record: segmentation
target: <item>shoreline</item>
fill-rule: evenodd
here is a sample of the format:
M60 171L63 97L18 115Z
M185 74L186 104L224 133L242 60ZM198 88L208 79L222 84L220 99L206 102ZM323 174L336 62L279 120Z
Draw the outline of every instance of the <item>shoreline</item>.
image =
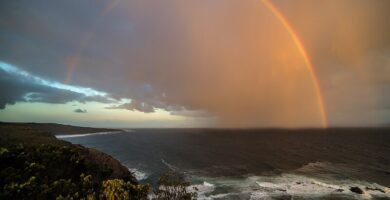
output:
M371 198L381 197L385 198L390 197L390 189L385 185L363 180L350 180L346 181L336 180L323 180L320 178L311 176L307 172L317 171L319 169L329 169L334 166L334 163L322 162L311 162L293 171L295 173L283 173L272 176L262 175L251 175L240 177L212 177L193 174L188 174L191 181L191 187L195 186L199 189L198 194L199 199L221 198L250 196L254 198L290 196L307 196L316 195L319 197L326 196L356 198ZM87 161L97 166L98 176L106 168L115 170L111 177L123 177L130 175L140 184L147 183L148 178L154 176L155 171L143 171L128 164L103 151L67 141L66 138L82 137L96 135L100 135L115 134L135 131L133 130L121 130L97 132L80 134L56 134L37 128L38 124L32 127L27 124L3 124L0 136L6 139L4 144L12 144L23 143L27 145L52 144L60 146L67 146L81 149L83 153L87 156ZM169 168L175 169L176 167L162 159L161 162ZM72 127L73 131L85 129L85 127ZM232 190L227 190L225 184L230 184ZM55 128L53 124L50 124L51 128ZM94 128L88 128L89 131Z
M78 137L82 137L94 135L100 135L115 134L127 132L123 130L119 130L117 131L101 132L86 133L78 134L55 134L54 136L58 139L69 138Z
M86 134L102 132L106 132L123 131L123 129L104 128L82 127L70 125L66 125L54 123L38 123L6 122L0 122L0 126L6 126L23 127L27 127L32 128L55 135L71 135Z
M90 133L78 134L62 134L63 137L70 136L68 137L77 136L86 136L96 134L114 134L123 132L122 130L118 130L102 132L98 132L103 129L99 129L55 124L18 123L1 123L0 124L0 147L11 148L20 145L27 147L39 147L43 145L51 145L55 147L62 148L64 147L73 149L79 152L84 157L86 162L94 166L96 174L104 174L107 169L112 173L96 178L101 178L106 176L110 178L122 178L128 180L134 181L135 178L128 168L122 164L119 160L108 154L96 149L87 147L83 145L71 143L58 137L57 133L66 128L68 133L72 132L73 133L79 130L82 132L88 132ZM59 131L54 132L48 129L55 129L57 126ZM91 131L97 131L92 133Z

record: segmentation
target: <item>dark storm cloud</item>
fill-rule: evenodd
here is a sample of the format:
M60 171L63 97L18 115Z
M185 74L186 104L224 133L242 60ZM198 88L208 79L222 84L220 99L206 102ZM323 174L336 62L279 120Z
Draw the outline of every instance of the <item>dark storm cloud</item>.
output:
M1 15L0 20L0 40L2 43L0 50L0 60L20 66L24 69L45 78L49 78L60 81L64 80L68 71L69 60L80 55L83 59L82 74L75 74L74 79L80 81L75 83L79 85L90 85L100 82L84 76L87 74L91 77L102 72L101 69L113 64L114 56L113 55L115 44L126 38L131 31L131 24L127 25L123 25L122 21L129 21L124 18L113 14L109 18L118 22L112 23L106 19L102 19L101 13L106 5L107 1L98 1L92 0L82 1L57 1L59 0L49 1L39 0L34 2L28 1L9 1L7 0L1 3L0 10ZM87 47L82 47L85 42ZM76 69L75 73L80 72Z
M0 109L4 109L7 104L11 105L17 102L34 102L57 103L66 103L72 101L85 102L89 101L112 102L115 100L108 96L108 94L88 88L73 86L47 80L29 73L14 66L0 61Z
M135 99L130 103L110 107L115 108L152 112L159 107L176 115L197 116L211 115L220 117L223 123L234 126L278 125L282 124L317 125L317 109L310 80L305 69L301 73L302 60L286 31L269 11L258 1L217 0L213 1L187 1L173 0L163 1L145 0L121 1L113 7L112 1L98 0L35 0L1 1L0 12L0 61L11 63L40 77L72 85L86 86L109 93L115 99ZM387 106L390 93L386 85L390 82L389 34L390 28L388 11L390 0L365 1L361 0L337 0L321 1L301 0L292 2L273 0L296 30L311 57L321 84L330 116L344 110L343 114L335 114L338 123L351 122L358 123L372 116L361 113L362 117L355 120L360 107L372 111ZM61 90L10 78L1 73L1 91L0 106L19 101L41 101L45 102L90 101L108 102L112 101L102 96L92 96Z
M0 7L1 16L0 21L0 39L3 43L0 48L0 61L14 64L41 77L61 82L66 81L67 75L71 76L69 83L75 85L87 85L105 91L109 91L116 99L134 97L142 101L147 101L163 107L160 98L161 94L151 94L150 85L138 82L138 80L124 80L127 70L122 69L124 64L119 61L114 53L123 48L124 40L127 45L129 39L133 39L133 25L126 15L120 12L111 12L103 16L104 11L110 2L93 0L89 1L50 1L38 0L37 2L23 1L18 2L12 1L4 1ZM96 97L83 97L82 101L90 101L109 102L108 98ZM71 62L76 62L73 72L70 68ZM123 88L119 85L129 85ZM81 101L78 97L73 100Z
M155 109L152 105L148 105L150 104L144 102L140 102L136 100L134 100L129 103L125 103L117 106L108 107L108 109L125 109L129 110L142 112L147 113L151 113L155 111Z
M10 104L11 105L17 102L35 102L58 103L65 103L71 101L77 100L81 100L86 96L84 95L69 91L51 88L47 86L31 83L21 79L16 78L5 73L0 71L0 109L4 109L6 104Z
M78 108L80 109L75 109L74 112L77 113L87 113L87 110L86 109L82 109Z

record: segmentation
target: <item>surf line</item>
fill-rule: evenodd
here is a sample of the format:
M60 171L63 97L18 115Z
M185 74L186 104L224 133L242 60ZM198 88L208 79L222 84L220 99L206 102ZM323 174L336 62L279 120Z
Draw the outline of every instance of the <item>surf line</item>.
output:
M270 0L260 0L266 7L278 20L281 23L288 33L293 41L299 52L303 58L305 65L307 69L310 74L312 83L314 87L317 100L317 102L321 119L322 125L324 128L328 127L328 122L325 104L320 85L319 80L312 63L308 54L300 38L287 19Z

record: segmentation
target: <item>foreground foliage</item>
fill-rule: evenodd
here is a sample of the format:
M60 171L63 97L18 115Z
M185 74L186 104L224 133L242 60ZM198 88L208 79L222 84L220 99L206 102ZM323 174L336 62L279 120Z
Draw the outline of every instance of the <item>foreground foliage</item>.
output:
M171 172L163 175L159 180L155 189L150 189L150 185L142 185L130 180L116 179L104 179L104 173L98 173L100 177L97 179L93 174L97 175L95 167L87 164L79 149L71 146L43 145L27 146L20 145L9 147L0 147L0 199L56 199L60 200L71 199L83 199L87 200L98 199L108 200L125 199L146 199L148 198L162 200L175 199L179 200L196 199L196 193L186 191L189 185L182 177ZM152 190L153 194L149 194Z
M101 183L92 181L94 177L87 173L96 170L89 167L85 162L78 149L67 146L63 146L43 145L26 147L22 145L10 148L0 148L0 186L2 190L0 194L0 199L98 199L100 192L102 199L141 199L147 196L149 187L137 185L129 181L119 180L120 184L114 184L116 180L108 180ZM111 198L110 193L115 193L115 195L121 195L117 198ZM122 195L121 190L126 190L125 195Z

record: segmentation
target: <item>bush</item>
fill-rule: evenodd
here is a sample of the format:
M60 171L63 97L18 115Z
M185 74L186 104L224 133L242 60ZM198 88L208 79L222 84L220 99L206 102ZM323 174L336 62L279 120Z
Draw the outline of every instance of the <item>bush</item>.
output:
M92 181L94 177L87 173L98 169L91 169L92 166L85 164L84 159L77 148L73 148L69 146L57 146L49 145L27 146L19 145L7 148L0 147L0 199L46 199L69 200L77 199L90 200L100 199L105 200L147 199L150 189L149 185L136 184L122 179L112 179L104 180L98 183ZM150 198L157 200L190 200L196 198L196 192L190 192L187 190L190 184L184 180L183 176L172 172L167 172L160 177L155 188Z
M83 158L77 148L73 148L68 146L60 146L44 145L24 147L23 144L9 148L0 147L0 199L94 199L98 199L99 196L105 199L146 199L149 190L148 186L139 185L121 180L116 179L112 180L106 180L96 184L92 182L93 176L85 173L96 170L88 168L92 167L86 165ZM103 192L99 195L99 191Z
M155 188L153 192L154 194L153 199L160 200L189 200L196 199L197 195L196 190L197 192L197 187L193 187L194 192L187 191L190 186L190 183L185 181L183 176L177 173L175 173L171 171L168 172L164 173L159 179Z

